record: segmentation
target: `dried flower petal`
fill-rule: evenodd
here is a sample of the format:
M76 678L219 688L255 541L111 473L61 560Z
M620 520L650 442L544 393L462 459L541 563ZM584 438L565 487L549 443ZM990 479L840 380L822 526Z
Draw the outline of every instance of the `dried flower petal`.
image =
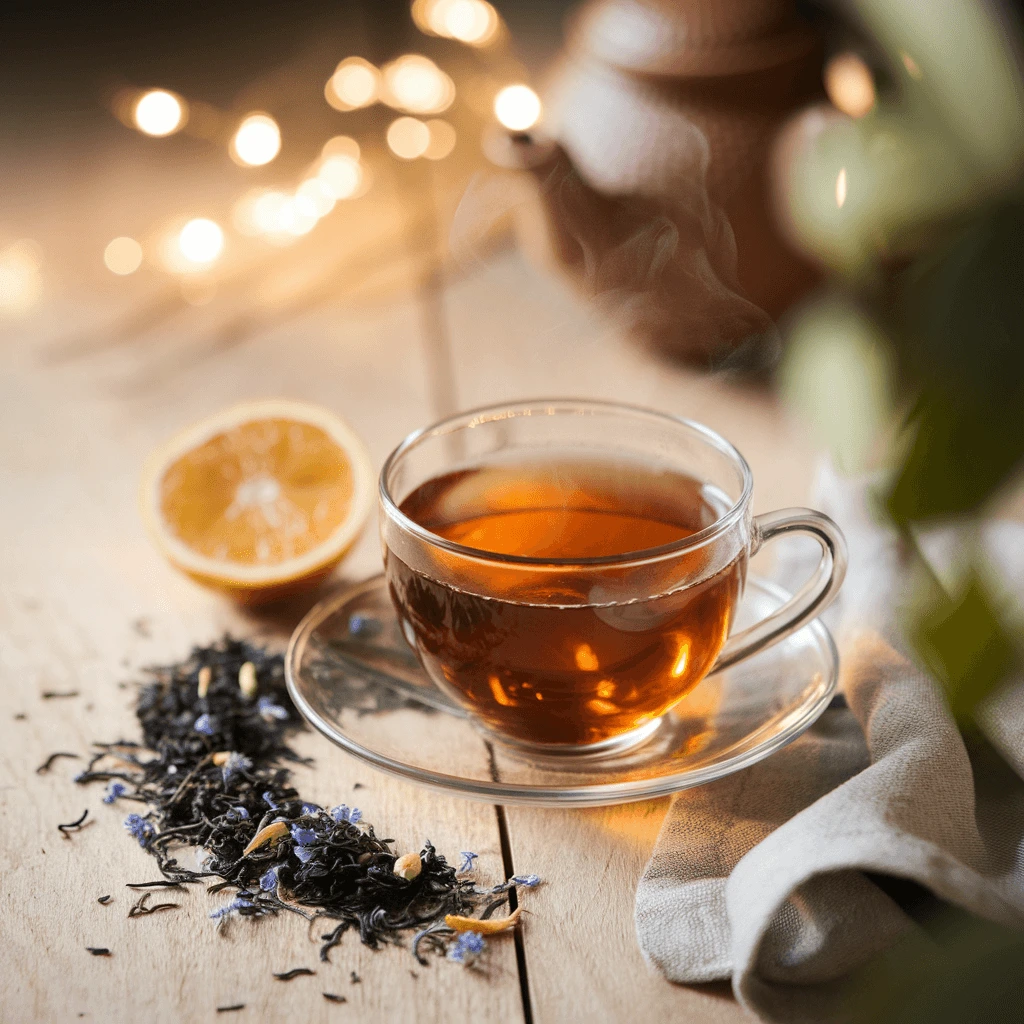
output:
M258 690L258 684L255 666L251 661L247 661L240 667L238 678L239 687L243 695L246 699L251 700L256 697Z
M511 880L516 884L531 888L535 887L540 884L541 878L535 874L530 874L526 875L514 875Z
M448 952L448 959L468 967L483 951L486 944L482 935L476 931L471 931L461 934L456 942Z
M139 815L132 813L125 819L124 826L131 836L137 839L140 846L145 848L155 835L155 829L151 822Z
M484 934L494 934L511 929L516 925L521 914L521 908L517 908L506 917L498 919L493 918L482 920L456 915L445 915L445 922L447 926L458 932L469 932L474 931Z
M273 702L271 698L262 695L257 702L257 709L265 721L278 720L282 721L288 719L289 715L286 708Z
M408 853L398 858L395 862L393 870L394 874L408 881L415 879L421 873L422 867L422 863L420 855L416 853Z
M109 783L105 794L102 799L103 804L113 804L116 800L127 792L127 787L120 781L114 780Z
M278 880L276 867L272 867L262 875L259 880L259 884L262 891L267 892L276 890Z
M479 857L477 853L466 851L461 851L461 856L463 859L458 870L458 873L465 873L473 870L474 861Z
M212 736L215 731L210 715L207 713L203 713L196 718L193 727L194 731L203 735Z
M269 842L277 844L288 833L289 829L287 823L279 820L272 823L259 830L244 850L242 855L246 856L254 850Z
M298 846L309 846L313 844L317 841L317 836L314 830L301 827L293 824L290 829L291 837Z
M199 670L197 682L197 696L201 699L206 699L212 679L212 670L210 666L204 666Z

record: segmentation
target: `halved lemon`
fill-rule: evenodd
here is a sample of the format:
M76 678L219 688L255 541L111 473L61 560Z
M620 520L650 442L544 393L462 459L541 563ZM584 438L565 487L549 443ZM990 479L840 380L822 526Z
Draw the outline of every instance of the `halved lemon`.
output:
M226 591L246 604L264 603L309 588L325 578L356 541L373 506L374 472L366 446L345 422L327 410L300 402L278 399L251 402L231 407L182 431L149 457L143 474L141 498L143 517L154 542L172 563L200 583Z

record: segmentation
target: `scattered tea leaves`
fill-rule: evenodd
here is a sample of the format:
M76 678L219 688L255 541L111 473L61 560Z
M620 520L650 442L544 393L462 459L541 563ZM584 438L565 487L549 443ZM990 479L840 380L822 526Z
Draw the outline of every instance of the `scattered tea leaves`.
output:
M57 827L66 837L71 832L80 830L84 825L89 813L87 808L79 818L72 822L57 825Z
M42 692L41 697L44 700L71 698L79 697L79 690L61 691L46 690Z
M280 973L274 973L273 977L278 980L283 981L289 981L296 977L305 975L314 976L316 972L311 969L304 967L299 967Z
M45 761L35 769L36 773L41 775L48 773L54 762L59 758L79 759L80 755L72 752L58 751L49 755Z
M353 970L350 974L350 980L352 984L356 984L361 982L360 976Z
M322 995L327 1000L334 1003L347 1003L347 996L327 992L323 992Z
M99 897L97 900L98 904L105 905L111 901L112 898L110 894Z
M110 949L103 947L85 947L90 954L94 956L112 956Z
M125 887L133 889L164 888L184 889L180 882L172 880L155 880L150 882L138 883L126 883Z
M247 1004L241 1003L216 1007L216 1013L223 1013L234 1012L243 1010Z
M405 933L417 932L412 945L418 961L425 964L419 946L445 956L458 934L444 922L447 916L464 919L521 884L517 878L485 890L455 871L428 841L420 852L398 858L391 839L379 838L357 808L341 805L328 809L302 800L292 784L287 762L306 763L289 747L289 736L304 725L287 697L282 656L228 636L216 644L195 648L183 663L150 669L151 681L141 687L136 708L143 741L101 744L76 782L118 782L114 799L142 801L149 811L128 816L125 828L156 861L164 880L129 884L130 888L178 887L211 878L210 893L232 887L233 897L209 915L221 925L232 917L262 917L288 911L311 921L329 919L333 925L320 935L322 962L350 929L370 948L400 943ZM181 847L202 848L198 871L182 865L175 856ZM175 908L176 904L149 905L142 897L131 916ZM419 869L395 874L402 861Z
M169 902L162 903L149 906L147 901L152 897L152 892L145 892L135 904L130 908L127 916L129 919L141 916L145 916L163 911L180 908L180 904Z

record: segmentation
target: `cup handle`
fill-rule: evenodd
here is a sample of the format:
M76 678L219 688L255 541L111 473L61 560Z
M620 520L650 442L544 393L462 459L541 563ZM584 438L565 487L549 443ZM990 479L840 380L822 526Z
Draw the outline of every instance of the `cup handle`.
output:
M711 672L718 672L789 636L826 609L835 597L845 577L847 566L847 549L845 539L837 524L824 514L805 508L788 508L754 517L750 555L755 554L766 541L785 534L799 532L811 535L821 546L821 557L812 576L786 604L760 622L728 638Z

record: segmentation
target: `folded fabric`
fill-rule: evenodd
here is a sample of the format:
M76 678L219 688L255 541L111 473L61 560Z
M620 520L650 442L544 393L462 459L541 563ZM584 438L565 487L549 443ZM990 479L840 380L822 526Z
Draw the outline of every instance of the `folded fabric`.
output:
M887 879L904 879L975 915L1010 926L1024 926L1024 783L1012 775L998 787L984 786L986 766L969 752L949 712L940 686L911 659L898 627L907 590L907 572L896 535L877 526L868 512L865 481L847 482L825 472L816 503L843 527L850 549L850 573L830 618L841 651L841 688L848 706L831 706L806 734L762 763L710 785L683 792L674 800L638 889L635 908L638 937L646 959L672 981L693 983L731 978L738 1001L763 1019L788 1023L849 1020L849 991L859 970L920 927L893 895ZM1024 684L1013 684L987 708L986 733L1019 773L1024 766ZM987 548L997 553L1006 587L1024 595L1024 527L1000 523L986 533ZM957 546L940 536L928 551L948 568Z

